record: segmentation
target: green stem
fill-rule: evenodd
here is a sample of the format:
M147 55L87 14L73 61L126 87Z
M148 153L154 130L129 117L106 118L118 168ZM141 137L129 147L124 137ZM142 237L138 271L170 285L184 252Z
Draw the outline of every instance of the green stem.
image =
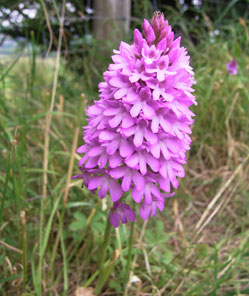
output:
M107 248L109 242L111 230L111 225L108 217L107 219L105 232L104 237L103 243L100 245L99 254L101 254L99 264L100 272L103 268L103 266L106 258Z
M35 291L39 294L37 295L41 296L42 294L42 272L43 254L42 250L43 240L43 231L44 217L44 213L45 203L46 201L44 197L42 197L41 200L40 216L39 235L39 254L40 254L39 258L37 274L37 279L38 283L37 288L39 290Z
M132 252L133 240L134 234L135 222L132 222L131 225L130 235L129 237L128 254L126 269L125 278L125 282L127 286L129 279L130 269L132 258Z
M103 243L100 244L99 253L102 255L98 257L100 258L99 265L99 275L95 288L95 294L98 295L101 291L106 281L106 279L104 275L105 271L105 270L104 266L107 252L107 245L108 247L111 231L111 225L108 217L107 219L106 226Z

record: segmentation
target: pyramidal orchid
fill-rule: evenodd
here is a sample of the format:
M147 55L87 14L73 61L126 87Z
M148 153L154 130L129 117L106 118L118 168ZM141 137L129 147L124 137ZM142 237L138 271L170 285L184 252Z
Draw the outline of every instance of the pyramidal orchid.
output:
M154 216L157 210L163 211L166 198L173 195L172 191L178 187L179 183L178 179L185 176L183 165L186 161L186 151L190 149L191 138L190 137L194 113L188 108L196 103L192 86L195 82L193 76L194 72L189 63L190 58L185 48L180 45L181 37L175 38L171 27L164 18L163 14L155 13L151 24L145 19L143 25L143 35L138 29L134 30L133 45L121 42L119 50L114 50L113 61L104 75L104 81L99 84L100 99L87 109L88 125L84 129L84 144L78 148L77 153L84 153L79 163L81 174L74 177L82 179L85 186L93 192L97 192L100 199L105 198L109 194L114 206L110 211L110 221L116 228L120 221L125 224L128 220L134 221L136 216L132 209L121 200L124 192L131 191L131 196L135 202L140 204L140 216L144 219Z

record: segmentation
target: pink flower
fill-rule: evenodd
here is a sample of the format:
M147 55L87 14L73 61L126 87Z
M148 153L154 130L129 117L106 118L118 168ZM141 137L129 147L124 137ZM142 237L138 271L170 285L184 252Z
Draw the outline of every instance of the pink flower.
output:
M161 56L156 66L147 69L147 72L150 73L156 73L157 75L157 80L160 82L164 81L166 75L174 75L178 73L174 71L168 71L169 59L167 55L164 56Z
M158 208L162 212L164 208L165 198L173 197L172 196L176 193L166 194L161 193L155 183L155 178L153 181L153 177L148 179L151 179L147 181L143 191L137 192L135 188L132 190L132 194L136 197L137 201L137 202L141 202L143 195L144 197L142 204L140 208L140 216L145 220L150 216L152 217L156 215L156 212Z
M230 75L237 75L238 71L238 64L236 59L233 59L232 61L226 64L227 69Z
M132 183L137 189L138 190L143 190L145 183L144 177L135 169L130 168L126 166L121 166L123 167L118 167L111 170L110 171L110 175L115 179L119 179L123 178L121 185L124 192L130 190Z
M119 76L114 76L114 77L110 79L109 84L116 89L114 96L115 99L119 99L126 95L132 90L130 81L129 80L126 76L121 75Z
M164 198L160 196L161 197L154 197L152 202L149 204L147 204L145 200L143 201L141 206L140 209L140 215L144 220L148 219L149 216L152 217L156 215L157 209L158 209L161 211L163 211L164 207Z
M155 39L156 38L155 33L149 22L145 19L144 18L143 26L143 30L146 40L149 45L151 45Z
M108 174L106 174L99 176L95 176L89 181L88 188L90 190L96 190L99 186L100 188L98 192L98 196L101 198L104 198L109 190L110 194L110 195L113 202L115 202L119 200L121 198L122 194L122 190L120 184L113 180Z
M143 60L145 64L145 66L150 65L154 62L158 60L160 57L161 52L155 47L155 45L150 46L150 48L148 45L143 48L142 49L142 57L144 58Z
M74 179L83 179L83 183L82 185L88 186L88 184L92 177L90 173L88 171L81 167L78 168L81 170L81 174L76 175L71 178Z
M135 82L139 81L139 79L143 80L144 81L148 80L153 76L147 71L146 71L144 63L140 60L137 60L134 64L134 68L129 68L123 69L122 73L127 75L128 74L129 74L129 78L130 82L134 83Z
M111 208L109 216L110 222L116 229L119 226L120 220L122 224L126 224L128 219L133 222L136 218L136 214L135 213L127 204L118 202L115 202L113 208Z
M126 110L125 108L119 105L115 106L114 104L114 106L106 109L103 113L104 116L110 116L110 118L108 121L109 124L111 128L115 128L121 124L122 129L123 128L128 128L130 127L134 124L134 120Z
M167 88L167 84L165 80L163 81L159 81L156 79L152 79L146 82L146 83L152 90L153 88L153 99L157 101L160 99L164 101L172 101L174 98L173 94L171 93L172 91L171 86L172 88L172 83L169 88L168 86ZM169 77L168 79L170 79Z
M157 172L159 171L160 165L159 161L155 158L149 153L145 150L141 150L143 151L138 151L133 154L128 158L126 159L125 164L129 167L136 169L140 171L142 175L146 175L149 166L152 171Z

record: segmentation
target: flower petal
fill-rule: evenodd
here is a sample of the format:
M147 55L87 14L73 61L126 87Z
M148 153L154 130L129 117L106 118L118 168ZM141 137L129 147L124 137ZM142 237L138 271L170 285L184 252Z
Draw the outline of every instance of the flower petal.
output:
M124 192L125 190L125 192L129 190L131 185L132 177L131 179L131 174L127 173L124 177L122 183L122 188Z
M165 76L163 71L159 70L157 72L157 78L161 83L165 78Z
M149 44L153 43L156 38L154 31L152 28L152 27L149 22L145 19L144 18L143 27L143 32L147 41Z
M122 98L127 94L128 90L127 88L123 88L119 89L119 90L115 92L114 97L116 99L121 99Z
M157 133L159 128L159 119L156 115L155 117L153 117L152 121L151 128L154 133Z
M127 97L123 97L122 100L127 103L131 103L135 102L138 98L138 94L132 89L130 89L126 96Z
M125 213L127 218L132 222L136 220L136 215L134 211L130 208L128 209L129 208L125 209Z
M103 113L103 115L108 116L112 116L117 115L118 112L119 114L119 108L107 108Z
M123 114L122 121L122 128L128 128L132 126L133 126L134 122L134 120L128 113L124 113L126 114Z
M111 86L118 87L116 88L121 88L126 87L126 84L120 76L116 76L116 77L111 78L109 82Z
M102 131L101 133L100 131L99 138L101 140L106 141L111 140L115 138L115 133L110 131Z
M129 77L130 82L133 83L137 82L140 78L141 75L138 73L133 73L132 76Z
M87 145L83 145L81 146L77 149L77 153L85 153L87 150Z
M130 111L131 116L133 117L137 117L142 108L142 104L139 100L138 102L136 102L133 106Z
M167 40L168 39L164 38L156 45L158 46L156 46L158 50L164 51L166 48Z
M106 181L104 181L100 188L98 192L98 196L102 199L106 196L109 188L109 185L107 179Z
M133 150L132 145L127 141L128 140L122 139L120 144L119 151L121 156L125 158L130 156L133 152Z
M146 205L147 204L151 204L152 202L151 188L150 187L151 183L147 184L146 183L145 190L145 194L144 192L145 198Z
M124 166L120 167L118 167L110 170L110 176L116 179L118 179L122 177L126 174L128 168Z
M113 117L113 118L108 121L109 124L111 128L113 128L117 127L120 123L122 119L122 114L117 114L117 115Z
M109 219L110 219L110 223L116 228L119 226L120 220L119 215L114 211L110 210Z
M129 167L133 168L137 166L138 162L138 154L136 153L132 155L129 157L129 158L125 160L125 162Z
M142 174L143 175L145 175L147 173L147 169L146 160L143 154L142 156L140 153L139 160L139 167Z
M152 154L155 158L159 159L160 155L160 151L161 151L160 147L160 143L156 143L155 145L151 146L150 150Z
M117 150L119 147L120 143L120 139L116 139L114 140L110 143L111 144L107 146L106 151L109 155L113 155Z
M94 157L102 153L105 149L105 148L101 146L97 146L92 148L91 148L89 152L88 151L88 156L93 157Z
M152 155L148 154L146 158L146 160L148 164L154 172L158 172L159 170L160 164L158 160L159 159L154 158Z
M98 161L98 157L92 157L88 158L88 159L85 165L85 169L86 168L90 169L88 168L93 168L97 166Z
M146 118L150 119L151 118L154 116L155 116L155 112L153 108L149 105L146 103L144 103L142 109Z
M142 199L144 192L143 190L139 190L135 187L134 187L131 192L131 195L133 199L136 203L140 203Z
M144 202L143 202L140 208L140 215L145 221L149 216L151 211L151 207L153 206L147 204Z
M122 194L122 190L120 184L115 181L111 179L109 183L109 188L111 199L114 202L118 201L121 198Z
M166 192L170 192L171 190L170 186L170 182L169 178L164 178L160 176L158 179L160 187L160 188Z
M98 160L97 165L98 163L99 168L104 168L106 164L108 159L108 155L105 153L103 153Z
M161 93L163 97L165 100L170 102L173 101L174 97L172 94L163 92Z
M159 100L161 93L160 89L156 88L155 90L154 88L153 95L153 99L155 100Z
M135 186L138 190L142 190L143 189L145 185L145 181L144 178L139 172L135 171L133 173L133 181Z
M109 158L110 167L112 168L116 168L117 167L122 163L122 159L118 153L114 153L116 154L111 155Z
M97 177L93 177L89 182L88 187L89 190L93 190L100 186L104 181L104 176L95 176Z
M134 141L133 141L135 146L138 147L140 147L142 145L143 141L143 136L144 138L143 131L139 126L136 130L135 136L134 137Z

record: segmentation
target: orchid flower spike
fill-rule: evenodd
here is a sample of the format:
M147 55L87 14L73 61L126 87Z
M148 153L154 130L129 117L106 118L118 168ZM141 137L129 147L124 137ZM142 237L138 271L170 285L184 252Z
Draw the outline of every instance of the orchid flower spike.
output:
M143 35L138 29L134 29L134 41L131 45L121 41L119 50L114 50L113 61L104 74L104 81L99 84L99 99L87 109L88 125L84 129L84 144L78 148L77 152L84 154L78 163L81 173L75 178L82 178L85 186L93 192L97 192L100 199L105 198L109 193L114 205L110 212L110 220L114 227L118 227L119 223L125 223L129 220L134 221L136 216L132 209L122 201L124 192L130 192L133 200L140 205L140 216L144 219L156 215L157 210L163 211L166 198L173 195L172 191L179 186L179 178L183 178L185 174L183 165L186 161L186 153L190 148L191 141L190 137L194 114L189 108L193 104L197 105L192 86L195 82L193 76L194 72L189 63L190 59L185 48L180 45L181 37L175 39L173 30L161 13L156 12L151 23L145 19L143 25Z

